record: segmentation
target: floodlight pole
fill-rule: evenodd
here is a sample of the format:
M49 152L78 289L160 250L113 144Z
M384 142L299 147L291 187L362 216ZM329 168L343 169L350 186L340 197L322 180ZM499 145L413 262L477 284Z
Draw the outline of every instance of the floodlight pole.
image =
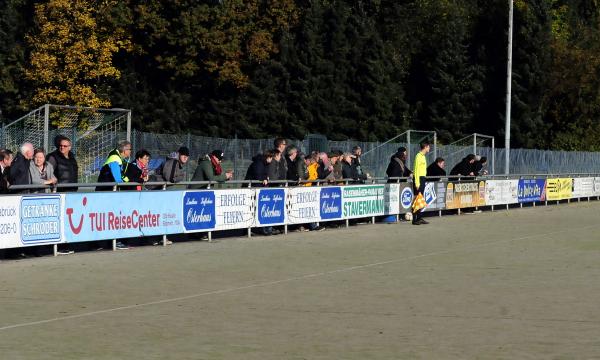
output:
M509 20L508 43L507 79L506 106L505 117L506 115L505 134L505 174L509 175L510 169L509 170L510 155L510 134L511 112L511 100L512 66L512 52L513 30L513 0L509 0Z

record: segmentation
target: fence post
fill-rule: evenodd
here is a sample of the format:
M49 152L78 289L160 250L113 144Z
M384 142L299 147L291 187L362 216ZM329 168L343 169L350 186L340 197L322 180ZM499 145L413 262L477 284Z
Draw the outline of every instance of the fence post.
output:
M48 153L49 139L49 108L50 110L49 104L45 104L44 107L44 130L43 147L45 152Z

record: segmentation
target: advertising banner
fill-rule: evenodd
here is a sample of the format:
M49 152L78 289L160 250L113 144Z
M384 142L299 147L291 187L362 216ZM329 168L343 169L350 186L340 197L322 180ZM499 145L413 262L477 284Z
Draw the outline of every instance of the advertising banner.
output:
M121 191L119 192L71 193L65 195L64 237L67 242L76 242L168 234L185 232L183 211L185 207L183 200L185 191ZM193 223L199 213L192 211L186 221L188 227L199 226L203 222ZM192 195L189 199L188 210L192 208L195 199Z
M286 220L286 188L278 188L276 189L261 189L257 191L256 226L260 226L283 225Z
M580 178L573 178L572 198L576 198L589 197L594 196L594 177L582 177Z
M288 223L293 224L302 224L316 222L320 222L320 205L321 201L320 197L321 193L321 188L317 187L297 187L288 189Z
M546 200L546 179L521 179L518 183L518 202L521 203L538 202Z
M427 182L424 191L424 195L427 205L424 211L437 211L442 210L446 208L446 201L447 181L436 181L434 182Z
M0 249L9 248L13 248L23 246L21 242L20 206L21 202L21 196L3 196L0 202Z
M594 180L594 187L593 196L600 196L600 177L595 177Z
M215 230L239 229L252 227L254 222L256 191L253 189L232 189L230 190L215 190L216 210L216 223Z
M386 184L384 190L384 215L394 215L399 214L400 210L400 184L396 183L397 184Z
M446 195L446 209L452 209L481 206L485 205L485 181L470 181L468 182L449 182L447 186Z
M546 188L547 193L546 196L549 201L555 200L559 200L570 199L572 194L573 179L569 178L548 178Z
M350 185L352 186L347 186L342 189L343 193L343 218L357 218L383 215L385 210L385 201L384 197L385 189L385 185Z
M21 242L25 245L29 245L52 244L61 242L62 234L61 228L62 210L62 204L61 195L57 194L49 195L33 195L21 197L20 212Z
M184 193L183 202L183 224L186 232L191 232L206 231L214 229L216 225L216 216L215 195L214 191L191 191Z
M518 203L519 201L518 191L519 187L519 180L487 180L485 183L485 205L496 205L511 204Z
M320 190L320 217L321 221L338 220L342 218L342 187L321 187Z
M413 188L412 183L400 183L400 209L402 213L412 212L412 205L414 198Z

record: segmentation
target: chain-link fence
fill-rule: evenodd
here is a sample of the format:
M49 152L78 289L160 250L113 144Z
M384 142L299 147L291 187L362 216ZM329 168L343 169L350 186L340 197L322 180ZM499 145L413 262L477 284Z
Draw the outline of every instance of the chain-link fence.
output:
M23 142L31 142L35 147L44 149L47 153L55 149L55 136L60 135L67 136L72 142L72 151L77 159L79 167L79 181L88 182L96 180L106 154L115 147L118 140L127 138L130 130L131 111L123 109L104 109L81 107L50 105L45 105L2 127L0 134L0 147L16 151Z

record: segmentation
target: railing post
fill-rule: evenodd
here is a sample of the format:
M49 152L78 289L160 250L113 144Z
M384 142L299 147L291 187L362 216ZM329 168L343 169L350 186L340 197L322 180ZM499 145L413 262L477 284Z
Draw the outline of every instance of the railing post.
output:
M163 234L162 239L162 246L165 247L167 246L168 239L166 234ZM166 183L162 185L162 190L165 191L167 190L167 183Z
M284 225L284 234L287 235L288 233L288 226L287 221ZM284 187L287 188L288 188L288 182L286 179ZM285 158L284 161L286 161Z

